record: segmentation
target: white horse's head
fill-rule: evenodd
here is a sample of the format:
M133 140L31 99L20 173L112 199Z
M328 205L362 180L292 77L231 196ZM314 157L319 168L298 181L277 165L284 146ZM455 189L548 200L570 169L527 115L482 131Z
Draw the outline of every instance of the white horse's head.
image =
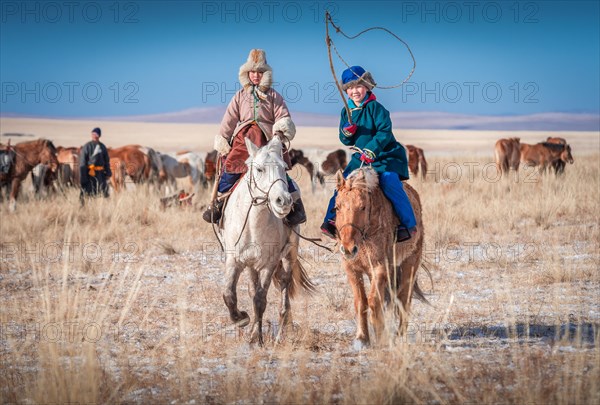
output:
M291 211L293 200L291 195L288 191L288 186L286 174L286 164L283 159L283 146L279 138L275 135L269 143L260 149L247 138L244 139L249 153L249 158L245 161L248 168L247 180L250 184L251 192L254 198L263 199L267 200L271 210L276 217L283 218Z

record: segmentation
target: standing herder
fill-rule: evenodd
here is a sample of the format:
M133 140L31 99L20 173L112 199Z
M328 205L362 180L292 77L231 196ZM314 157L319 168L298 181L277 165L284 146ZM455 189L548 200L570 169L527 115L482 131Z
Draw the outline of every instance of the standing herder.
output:
M234 96L230 102L221 123L220 133L216 135L214 146L220 155L225 156L224 169L218 185L218 193L225 193L229 191L247 169L245 162L249 155L246 147L244 138L248 138L256 145L260 147L265 146L272 137L278 136L283 140L291 141L295 137L296 130L285 102L282 96L272 88L272 68L267 64L265 51L253 48L250 52L247 62L240 67L239 78L242 88ZM288 189L294 200L292 210L284 220L287 226L293 226L306 222L306 216L303 204L297 187L288 175ZM207 222L218 222L222 215L223 201L217 201L204 212L203 217ZM290 170L291 165L287 151L284 149L284 159Z
M80 180L81 186L80 201L83 206L84 200L84 196L93 197L101 193L105 198L109 197L107 180L112 176L108 152L106 146L100 142L101 132L100 128L94 128L91 133L91 141L85 144L81 149L79 159Z

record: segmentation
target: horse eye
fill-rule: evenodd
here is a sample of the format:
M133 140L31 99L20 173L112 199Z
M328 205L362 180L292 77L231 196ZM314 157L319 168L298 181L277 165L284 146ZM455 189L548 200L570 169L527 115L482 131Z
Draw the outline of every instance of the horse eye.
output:
M363 205L360 209L361 211L365 211L366 207L364 206Z
M258 165L256 168L257 172L262 173L264 172L264 169L262 167L258 167Z

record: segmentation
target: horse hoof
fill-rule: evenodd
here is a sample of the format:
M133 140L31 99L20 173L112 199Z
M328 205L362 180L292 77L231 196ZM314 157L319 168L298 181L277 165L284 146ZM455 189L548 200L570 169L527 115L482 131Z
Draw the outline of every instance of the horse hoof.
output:
M369 347L369 343L360 339L355 339L353 342L352 346L355 351L359 351L367 349Z
M248 325L250 321L250 318L246 311L242 311L240 312L240 316L238 319L234 320L234 324L240 328L242 328Z

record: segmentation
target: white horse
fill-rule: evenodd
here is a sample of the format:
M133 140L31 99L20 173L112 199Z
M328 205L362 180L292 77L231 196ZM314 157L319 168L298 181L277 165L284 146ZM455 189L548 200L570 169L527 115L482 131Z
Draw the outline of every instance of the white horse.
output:
M162 165L166 175L167 183L167 194L178 189L177 184L177 179L181 179L188 178L189 189L199 191L200 184L205 189L209 186L204 173L204 160L207 152L183 152L181 153L170 153L160 154Z
M314 287L298 260L298 235L282 222L290 211L294 200L288 191L285 169L286 165L282 157L282 144L278 137L274 137L269 143L260 149L246 138L246 144L249 154L246 164L249 170L230 196L224 211L222 235L226 254L226 286L223 297L230 313L230 319L241 327L246 326L250 320L248 312L238 310L236 287L241 273L245 268L249 270L254 294L253 300L254 314L250 341L263 345L262 320L267 302L267 294L272 278L281 292L279 330L275 342L281 341L283 331L291 319L289 300L300 287L309 292L314 291Z

